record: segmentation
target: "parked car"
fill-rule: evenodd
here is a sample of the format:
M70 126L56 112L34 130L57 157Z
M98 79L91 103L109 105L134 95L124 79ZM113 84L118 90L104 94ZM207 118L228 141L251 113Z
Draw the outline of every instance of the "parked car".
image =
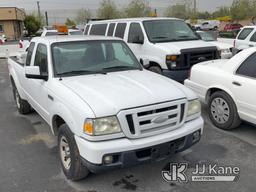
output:
M204 21L201 23L197 24L194 26L196 30L217 30L219 28L220 22L221 21L215 20L207 20L209 21Z
M239 31L243 26L241 24L237 23L229 23L231 24L226 24L224 27L224 31Z
M63 170L68 179L76 180L86 177L90 171L95 172L109 169L126 167L147 162L169 158L175 153L185 150L200 140L203 128L203 120L200 114L200 103L196 95L188 88L168 78L144 69L124 41L117 38L88 36L61 36L57 37L37 37L32 39L27 53L26 64L17 62L16 57L9 57L8 62L9 71L15 99L18 110L21 114L29 113L33 107L50 126L54 134L58 136L58 150Z
M229 130L238 127L241 121L244 120L254 124L256 124L256 102L255 98L256 82L256 68L255 64L256 56L256 48L251 48L239 53L229 60L217 60L200 63L194 66L191 70L191 75L189 79L185 81L185 85L195 91L203 102L208 104L208 110L209 116L214 125L222 129Z
M77 29L68 29L68 35L83 35L83 32L81 30Z
M133 18L129 19L108 20L102 21L94 21L87 24L84 31L85 35L94 35L113 36L118 37L126 41L139 60L142 59L147 59L150 61L147 69L157 73L162 74L177 81L182 82L188 77L189 69L195 64L201 61L215 59L220 57L217 48L210 43L200 40L193 30L182 20L174 18Z
M41 35L42 36L54 36L58 35L58 31L54 29L44 29Z
M217 41L209 32L201 31L197 31L197 33L201 38L204 41L210 42L211 43L218 48L218 49L221 53L221 58L224 59L228 59L232 57L232 46L229 44Z
M256 26L246 26L241 29L241 30L238 34L235 40L234 39L233 49L233 53L234 55L241 51L250 47L252 47L256 46Z
M61 32L61 33L54 29L48 30L50 29L46 29L42 32L41 36L49 36L64 35L83 35L82 31L81 31L77 29L67 29L67 32L65 33Z

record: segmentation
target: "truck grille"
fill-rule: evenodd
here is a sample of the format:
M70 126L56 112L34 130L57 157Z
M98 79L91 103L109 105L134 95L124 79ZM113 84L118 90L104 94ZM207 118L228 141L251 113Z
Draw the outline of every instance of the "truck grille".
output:
M181 54L178 59L178 64L176 68L173 70L186 69L190 69L193 65L198 63L200 62L212 60L221 58L218 52L216 47L208 47L210 48L205 48L187 49L183 49L181 50ZM170 69L170 66L169 67Z
M185 119L186 105L187 101L184 99L181 100L173 101L159 104L130 109L121 111L117 116L121 123L122 128L125 135L130 138L137 138L149 136L166 132L173 130L177 128L183 124Z

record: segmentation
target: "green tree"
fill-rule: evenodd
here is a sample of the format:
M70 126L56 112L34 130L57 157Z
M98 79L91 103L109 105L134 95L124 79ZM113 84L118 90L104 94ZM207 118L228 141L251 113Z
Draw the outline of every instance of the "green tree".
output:
M197 12L196 15L198 19L207 19L211 18L211 14L210 13L206 11L207 12Z
M80 9L79 11L78 9L75 20L77 23L78 24L83 24L87 23L88 20L91 19L91 15L92 15L90 10L88 9Z
M113 1L109 0L103 0L101 3L99 8L98 11L97 16L98 14L98 18L103 19L112 19L121 17L121 14L118 9L116 5Z
M76 25L75 21L71 20L72 19L67 18L65 24L66 25L69 27L76 27Z
M128 6L125 10L125 16L129 18L134 17L142 17L149 16L150 12L150 7L145 4L143 0L133 0Z
M165 16L170 17L174 17L182 19L188 19L192 13L192 11L184 4L175 4L177 5L172 5L167 8L165 12Z
M219 7L217 10L212 13L212 17L215 18L219 17L230 16L230 7Z
M252 11L251 2L250 0L233 0L232 7L231 5L230 12L232 19L237 21L250 17Z
M36 34L36 32L40 29L41 25L41 23L39 19L33 15L28 15L25 17L24 24L24 25L26 29L28 32L28 36L32 36Z

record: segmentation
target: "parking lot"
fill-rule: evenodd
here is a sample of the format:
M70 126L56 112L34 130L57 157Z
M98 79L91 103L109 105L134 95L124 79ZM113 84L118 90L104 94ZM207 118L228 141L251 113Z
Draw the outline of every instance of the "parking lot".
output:
M205 120L205 125L204 134L200 143L168 160L120 170L111 171L99 174L91 174L87 179L77 182L68 181L62 173L56 143L56 138L51 134L50 129L40 117L35 112L26 116L18 115L13 98L9 80L6 60L2 59L0 62L0 147L1 154L0 165L0 192L7 192L22 191L31 192L62 191L71 192L76 191L80 192L135 191L159 191L163 192L172 191L237 191L250 192L255 190L256 154L256 128L244 122L238 129L229 132L223 131L213 127L207 118L205 107L203 105L203 116ZM207 163L231 166L236 166L240 168L240 176L238 182L206 182L168 183L163 180L161 173L162 169L170 162L184 162L189 164L189 169L194 169L194 165L198 163Z

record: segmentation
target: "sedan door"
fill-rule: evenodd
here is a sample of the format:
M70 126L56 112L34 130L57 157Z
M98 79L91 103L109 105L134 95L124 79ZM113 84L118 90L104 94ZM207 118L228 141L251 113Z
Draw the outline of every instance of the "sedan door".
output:
M253 123L256 124L256 71L256 53L254 53L244 61L237 70L233 76L232 83L232 91L235 95L235 97L240 117L245 120Z

